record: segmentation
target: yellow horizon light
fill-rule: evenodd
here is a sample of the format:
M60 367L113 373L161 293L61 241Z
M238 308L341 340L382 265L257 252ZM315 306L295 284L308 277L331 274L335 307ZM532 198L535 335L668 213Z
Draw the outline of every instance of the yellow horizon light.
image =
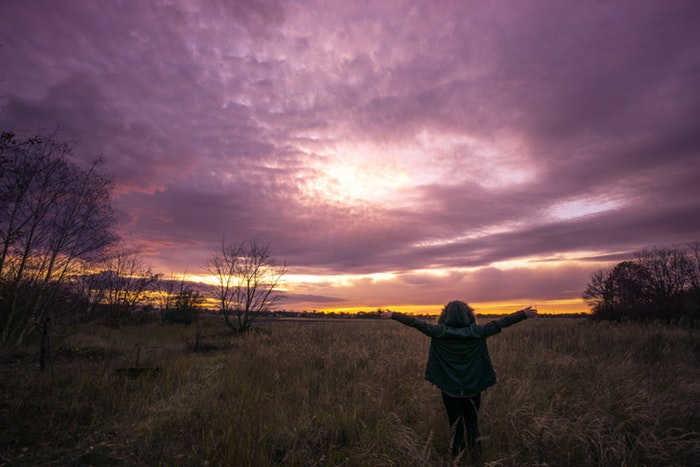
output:
M540 312L548 314L581 313L589 313L589 310L583 299L578 298L570 299L556 299L552 300L530 299L483 302L469 302L470 306L474 308L477 314L502 314L511 313L530 305L536 307ZM328 313L346 313L375 311L380 308L402 313L413 314L439 314L444 306L444 304L411 305L384 304L380 305L363 305L319 308L318 311Z

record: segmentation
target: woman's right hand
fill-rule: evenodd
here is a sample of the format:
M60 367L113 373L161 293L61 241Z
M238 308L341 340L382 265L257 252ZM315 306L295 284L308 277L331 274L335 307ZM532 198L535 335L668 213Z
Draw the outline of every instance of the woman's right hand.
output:
M380 313L379 314L381 319L389 319L391 318L393 313L390 311L380 311Z
M519 311L521 311L524 312L527 317L528 318L532 318L537 316L538 312L536 309L531 306L529 306Z

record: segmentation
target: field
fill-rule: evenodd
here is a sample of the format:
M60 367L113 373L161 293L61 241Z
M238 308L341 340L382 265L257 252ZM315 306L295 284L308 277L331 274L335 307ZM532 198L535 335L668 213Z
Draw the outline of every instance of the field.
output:
M3 354L0 369L0 464L121 465L450 465L447 424L439 391L422 378L430 340L414 330L391 320L276 321L259 324L265 331L232 338L220 321L211 317L201 320L202 352L193 352L195 326L151 324L114 329L93 324L80 326L54 342L54 370L39 374L33 349ZM692 331L668 327L599 323L576 319L541 319L522 322L489 339L489 349L500 382L484 394L480 414L484 465L697 465L700 461L700 336ZM114 370L134 366L161 369L156 373L130 377Z

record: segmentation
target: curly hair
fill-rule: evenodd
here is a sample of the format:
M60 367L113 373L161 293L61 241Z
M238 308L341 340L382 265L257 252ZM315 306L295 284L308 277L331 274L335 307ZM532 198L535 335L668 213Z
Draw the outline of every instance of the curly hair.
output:
M467 304L461 301L455 301L450 302L444 307L438 320L438 324L456 328L465 327L477 323L473 312L474 310Z

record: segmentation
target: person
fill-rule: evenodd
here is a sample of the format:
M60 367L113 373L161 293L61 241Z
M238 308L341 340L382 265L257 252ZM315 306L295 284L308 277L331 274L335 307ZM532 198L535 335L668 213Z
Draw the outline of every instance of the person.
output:
M451 444L453 457L460 455L466 447L464 439L465 424L469 449L475 461L480 457L480 447L477 417L481 401L481 392L496 383L496 377L487 348L486 339L500 332L504 328L537 315L537 310L531 307L525 308L500 319L481 325L476 323L473 308L461 301L452 301L444 307L436 325L403 314L386 311L381 314L381 318L390 318L417 329L431 338L428 360L424 377L440 389L452 432Z

